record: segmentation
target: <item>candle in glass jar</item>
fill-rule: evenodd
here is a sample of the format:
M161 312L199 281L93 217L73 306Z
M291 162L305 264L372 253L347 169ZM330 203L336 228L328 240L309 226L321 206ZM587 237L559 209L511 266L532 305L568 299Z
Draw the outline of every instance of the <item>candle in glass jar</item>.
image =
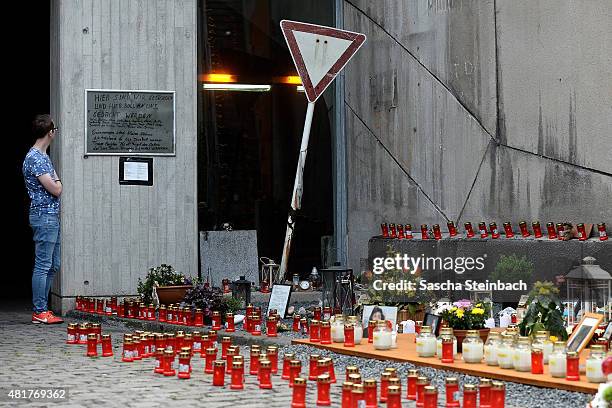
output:
M459 392L458 379L455 377L448 377L445 379L446 393L446 402L445 407L448 408L460 407L459 396Z
M465 384L463 388L463 408L477 408L477 393L476 386L472 384Z
M532 348L531 355L531 373L534 374L543 374L543 350L538 348Z
M579 381L580 377L579 372L579 356L577 352L573 351L568 351L566 354L566 380L571 381Z
M418 357L432 357L435 355L437 346L437 341L435 337L431 332L431 326L422 326L416 342L416 349Z
M514 352L513 360L514 368L518 371L531 371L531 350L527 347L523 348L521 347L517 347Z
M549 371L552 377L559 378L564 378L566 374L566 358L565 354L557 353L553 353L549 358Z
M603 374L602 364L606 357L604 345L593 345L590 349L589 357L586 361L586 373L587 381L593 383L602 383L606 382L607 376Z
M463 360L467 363L480 363L484 356L484 349L482 340L479 336L478 331L474 330L468 330L467 335L462 344L462 356Z

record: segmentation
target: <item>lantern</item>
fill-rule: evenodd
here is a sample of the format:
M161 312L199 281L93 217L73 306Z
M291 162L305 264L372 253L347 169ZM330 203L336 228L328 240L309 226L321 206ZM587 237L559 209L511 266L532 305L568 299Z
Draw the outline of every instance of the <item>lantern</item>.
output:
M234 281L232 287L233 285L232 292L232 298L239 299L243 302L241 308L246 308L251 302L251 282L245 279L245 276L240 276L240 279Z
M587 312L596 312L599 310L603 310L608 321L612 318L612 275L595 263L596 259L592 257L585 257L582 264L572 269L565 277L567 292L567 304L572 305L576 304L576 307L568 307L567 314L567 320L569 326L579 321L579 314L582 315Z

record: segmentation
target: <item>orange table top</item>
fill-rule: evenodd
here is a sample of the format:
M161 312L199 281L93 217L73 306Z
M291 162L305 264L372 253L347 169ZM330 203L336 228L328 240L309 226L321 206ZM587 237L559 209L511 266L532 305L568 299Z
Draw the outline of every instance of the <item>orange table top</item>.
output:
M291 343L306 345L329 350L337 353L381 360L389 360L401 362L408 362L418 365L459 372L471 375L550 388L554 388L593 394L597 392L598 384L587 382L585 376L581 374L581 381L569 381L565 379L552 377L548 372L548 365L544 365L544 374L539 375L528 372L521 372L511 369L502 369L497 366L489 366L485 364L470 364L462 361L460 354L453 364L442 363L437 357L430 358L418 357L416 353L416 344L414 340L414 334L397 334L397 348L389 350L375 350L373 345L367 343L367 338L362 339L361 344L351 347L344 347L342 343L333 343L329 345L322 345L318 343L312 343L307 339L295 339ZM588 353L584 351L581 355L581 366Z

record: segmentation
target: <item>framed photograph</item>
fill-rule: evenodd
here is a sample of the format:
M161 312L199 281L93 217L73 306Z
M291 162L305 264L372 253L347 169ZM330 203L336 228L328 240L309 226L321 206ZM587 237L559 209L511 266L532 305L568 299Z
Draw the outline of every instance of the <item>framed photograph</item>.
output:
M394 328L397 322L397 318L398 308L390 306L366 305L363 308L362 322L364 329L368 327L369 320L390 320Z
M436 336L440 335L439 334L440 324L441 320L441 316L440 316L426 312L424 316L423 325L424 326L430 326L433 334Z
M267 316L270 309L276 309L279 314L285 319L293 285L279 284L273 284L266 314Z
M610 322L609 322L605 331L603 335L601 336L604 338L609 342L612 336L612 321Z
M575 351L579 353L584 349L591 339L602 320L603 322L604 315L600 314L590 313L586 312L580 321L574 328L572 333L567 342L567 351Z

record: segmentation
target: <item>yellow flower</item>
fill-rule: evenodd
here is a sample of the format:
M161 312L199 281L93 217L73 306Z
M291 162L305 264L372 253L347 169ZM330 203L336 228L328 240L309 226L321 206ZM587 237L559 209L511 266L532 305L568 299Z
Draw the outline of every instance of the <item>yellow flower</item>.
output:
M476 307L481 308L482 307L482 303L478 303L477 305L476 303Z
M471 313L475 315L480 315L484 314L484 309L477 307L476 307L472 309Z
M462 309L457 309L455 312L455 313L458 318L462 318L464 315L464 310Z
M455 312L453 311L457 310L457 308L458 307L454 306L450 309L451 312Z
M558 339L556 336L550 336L550 340L551 342L555 342L559 340Z

